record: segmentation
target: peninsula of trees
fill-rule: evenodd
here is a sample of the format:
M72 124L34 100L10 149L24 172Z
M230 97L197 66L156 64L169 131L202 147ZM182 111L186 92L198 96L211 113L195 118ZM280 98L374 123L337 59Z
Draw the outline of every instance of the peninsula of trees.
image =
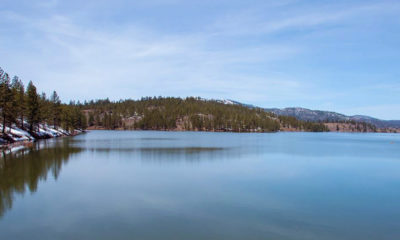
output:
M5 142L11 142L28 137L34 139L46 138L59 135L70 134L77 129L85 129L87 120L82 112L80 107L73 102L66 104L62 104L55 90L49 98L43 93L39 94L34 84L30 81L26 88L21 80L16 76L10 78L9 74L0 68L0 141Z

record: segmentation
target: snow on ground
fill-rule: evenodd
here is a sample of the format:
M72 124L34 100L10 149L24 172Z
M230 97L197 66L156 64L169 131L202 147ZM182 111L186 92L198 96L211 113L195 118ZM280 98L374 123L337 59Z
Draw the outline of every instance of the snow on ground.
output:
M230 105L234 105L235 103L232 101L228 99L224 99L223 98L222 103Z
M17 146L10 149L10 152L16 152L20 150L25 149L25 146L20 145L22 146Z
M13 128L5 127L5 131L8 136L9 137L15 141L30 141L35 139L27 132L18 128L19 127L13 126L11 127ZM1 123L0 125L0 129L4 128L3 127Z
M30 133L26 131L21 129L14 124L13 124L11 128L6 126L5 131L5 132L7 136L5 139L1 138L0 139L0 145L4 145L9 141L6 141L7 137L12 140L16 142L34 141L35 139ZM71 135L71 133L61 128L57 128L57 130L54 126L50 126L46 124L40 124L38 130L34 133L41 138L51 138L63 136L67 136ZM26 128L30 126L25 122L24 121L24 127ZM2 130L2 124L0 124L0 130Z
M25 140L33 140L34 138L34 137L30 135L27 131L21 129L15 126L13 126L11 130L11 133L15 135L21 136Z
M40 133L37 135L44 137L57 137L57 134L56 134L52 131L48 129L45 125L39 125L39 129L38 133Z

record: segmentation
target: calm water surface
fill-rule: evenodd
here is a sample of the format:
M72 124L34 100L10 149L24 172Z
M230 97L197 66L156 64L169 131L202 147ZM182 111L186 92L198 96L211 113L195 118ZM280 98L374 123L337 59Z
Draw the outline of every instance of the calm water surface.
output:
M0 157L0 240L36 239L40 240L53 239L186 239L301 239L363 239L395 240L400 239L400 135L388 134L294 133L256 134L176 132L130 131L94 131L77 137L38 142L31 150Z

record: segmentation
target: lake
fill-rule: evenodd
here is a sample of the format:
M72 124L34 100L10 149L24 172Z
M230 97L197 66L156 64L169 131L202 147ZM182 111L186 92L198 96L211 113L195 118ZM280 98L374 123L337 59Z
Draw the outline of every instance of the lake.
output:
M230 133L133 131L94 131L72 138L63 138L36 142L33 148L0 158L0 240L36 239L40 240L51 239L140 239L272 239L276 240L375 239L400 239L400 135L368 133L362 134L332 133Z

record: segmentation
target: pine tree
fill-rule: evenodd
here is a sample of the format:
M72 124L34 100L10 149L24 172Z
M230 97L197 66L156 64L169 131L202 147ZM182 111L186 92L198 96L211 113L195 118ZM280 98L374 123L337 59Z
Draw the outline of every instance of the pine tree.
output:
M7 122L8 124L9 122L10 126L14 119L13 118L13 97L12 92L10 86L10 79L8 74L3 72L0 77L1 77L0 82L0 105L2 120L2 132L4 135Z
M39 122L48 123L51 118L51 104L46 95L43 91L42 93L39 97Z
M24 86L22 82L18 77L14 77L12 83L12 87L14 98L15 103L16 118L19 119L20 124L20 128L23 129L24 127L24 116L26 107L25 104L25 93Z
M65 106L62 106L61 117L61 124L62 128L63 128L68 131L72 126L71 121L72 123L71 116L71 110L67 105L63 105Z
M33 84L32 81L30 81L27 88L27 118L29 125L29 129L32 133L34 129L34 128L39 122L40 118L39 113L40 108L39 103L39 97L37 93L36 88Z
M17 120L19 116L20 108L20 103L17 101L19 84L19 78L16 76L14 76L11 83L10 88L11 93L12 97L10 100L11 102L10 116L9 117L10 123L17 123Z
M53 125L56 129L60 122L61 118L61 102L58 95L56 91L54 91L50 98L51 104L51 108Z

